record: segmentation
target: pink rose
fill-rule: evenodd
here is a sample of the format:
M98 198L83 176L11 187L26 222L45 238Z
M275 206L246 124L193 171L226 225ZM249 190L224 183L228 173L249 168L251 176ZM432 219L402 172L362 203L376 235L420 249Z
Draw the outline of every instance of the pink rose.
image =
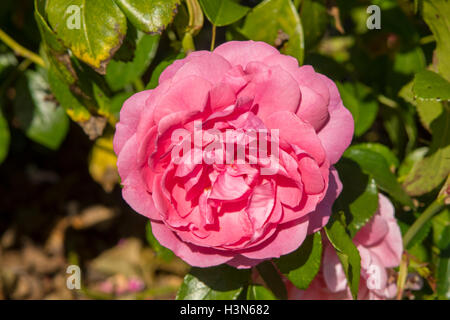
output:
M353 240L361 256L361 274L358 299L365 300L390 299L395 297L397 290L393 268L400 264L403 248L401 232L394 216L394 208L388 198L380 193L379 198L379 208L371 220L362 228L358 232ZM342 266L333 247L329 243L325 242L322 266L321 270L306 291L299 290L289 283L288 288L290 299L315 300L331 300L352 299L352 298Z
M335 84L328 78L315 72L311 66L299 67L296 59L280 54L275 48L262 42L247 41L243 42L233 41L221 45L212 52L203 51L193 52L184 59L176 61L161 74L157 88L135 94L123 104L114 139L114 149L119 158L117 163L123 186L123 196L132 208L151 220L153 232L158 241L193 266L205 267L226 263L239 268L248 268L264 260L290 253L299 247L308 233L317 231L326 224L331 213L331 207L342 188L336 171L333 166L350 143L353 135L353 120L351 114L343 105ZM230 152L236 148L243 150L245 154ZM263 155L255 154L256 149L264 149Z

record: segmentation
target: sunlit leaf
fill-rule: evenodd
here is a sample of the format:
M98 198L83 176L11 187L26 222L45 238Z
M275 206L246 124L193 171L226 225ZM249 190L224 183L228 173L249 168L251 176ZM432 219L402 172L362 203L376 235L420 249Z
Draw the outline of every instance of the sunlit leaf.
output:
M47 0L46 12L50 25L64 45L70 49L76 57L95 68L99 72L104 74L109 61L114 54L119 48L126 34L127 28L127 21L125 16L113 0L92 1L80 0Z
M136 28L147 33L157 33L161 34L167 25L171 23L177 11L177 7L180 3L180 0L148 0L144 1L140 0L114 0L119 7L120 7L127 17Z
M241 5L238 0L198 0L203 10L209 21L213 24L217 26L223 26L231 24L237 21L242 18L246 15L250 8L245 6Z
M322 251L322 241L320 232L316 232L315 234L309 235L298 249L292 253L281 257L274 261L279 269L297 288L306 290L311 282L319 271L320 267Z
M192 268L190 272L186 275L176 297L177 300L236 300L249 282L250 274L250 270L248 269L239 270L227 265L222 265L220 266L205 268Z
M280 48L281 52L292 56L298 59L299 63L302 64L304 55L304 41L303 30L297 10L290 0L265 0L259 4L248 13L243 25L239 30L243 35L252 40L264 41L270 44Z

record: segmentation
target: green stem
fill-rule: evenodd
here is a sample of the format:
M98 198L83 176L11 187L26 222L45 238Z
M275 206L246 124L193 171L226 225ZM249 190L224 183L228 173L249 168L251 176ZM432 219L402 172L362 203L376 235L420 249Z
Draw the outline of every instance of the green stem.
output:
M431 35L426 36L420 39L420 41L419 41L421 45L424 45L432 42L436 42L435 41L434 35L431 34Z
M0 30L0 39L18 55L28 59L37 64L43 67L45 67L45 63L43 59L38 55L30 51L16 42L16 41L9 36L1 29Z
M403 296L404 288L406 283L408 272L408 267L409 261L407 253L403 253L402 258L400 264L398 277L397 282L397 295L396 299L398 300L402 300Z
M182 46L185 53L187 54L193 51L195 51L195 46L192 34L188 32L186 32L182 40Z
M145 90L145 86L143 82L143 81L139 78L135 80L134 83L133 82L135 88L137 92L143 91Z
M215 46L216 32L216 25L213 24L212 27L212 35L211 44L210 51L213 51Z
M445 195L441 195L434 201L430 205L419 217L408 230L404 236L403 239L404 248L408 248L410 242L417 233L424 225L424 224L436 214L442 210L445 205L444 201L446 196Z
M387 106L392 108L396 108L398 107L398 103L395 101L381 94L377 96L378 101L383 104Z

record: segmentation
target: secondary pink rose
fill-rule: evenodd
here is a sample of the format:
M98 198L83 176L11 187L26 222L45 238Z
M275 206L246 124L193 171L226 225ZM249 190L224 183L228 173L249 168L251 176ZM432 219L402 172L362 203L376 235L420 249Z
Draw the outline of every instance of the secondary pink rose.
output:
M395 218L393 206L386 196L379 194L379 209L368 223L359 230L353 240L361 256L361 274L358 299L367 300L390 299L395 297L397 290L393 268L400 264L403 247L401 233ZM321 270L306 291L299 290L289 283L288 287L290 299L317 300L331 300L352 299L344 272L333 247L326 241Z
M114 139L114 149L119 158L117 163L123 186L123 197L133 209L151 220L153 233L160 243L193 266L205 267L226 263L239 268L248 268L264 260L290 253L300 246L307 234L321 229L328 222L332 205L342 189L337 172L333 167L350 143L353 133L353 120L351 114L343 105L335 84L328 78L315 72L311 66L299 67L296 59L280 54L275 48L262 42L247 41L243 42L233 41L221 45L212 52L202 51L193 52L184 59L176 61L163 72L155 89L137 93L126 101L121 111Z

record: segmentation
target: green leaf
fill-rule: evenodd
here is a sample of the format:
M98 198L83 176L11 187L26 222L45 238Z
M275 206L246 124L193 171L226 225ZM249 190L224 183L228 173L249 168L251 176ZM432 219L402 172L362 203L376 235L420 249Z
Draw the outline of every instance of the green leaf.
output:
M265 261L261 263L256 267L267 286L268 286L278 299L283 300L287 300L287 292L286 287L277 270L271 261Z
M367 87L359 82L355 83L345 82L347 83L337 83L341 97L345 106L349 109L355 122L355 135L360 136L366 132L372 125L376 117L378 110L378 103L375 98L371 93L371 90Z
M315 46L320 40L324 34L329 23L330 17L328 13L326 4L326 0L303 0L301 4L300 17L302 24L304 32L305 42L305 48L308 50Z
M159 257L164 260L164 261L169 262L173 259L174 255L174 253L169 249L161 245L158 241L154 236L152 232L151 224L149 221L146 226L146 237L148 242L155 251Z
M431 123L442 113L443 107L442 103L441 103L435 99L430 99L428 100L421 98L416 99L413 90L415 84L414 80L404 86L399 92L399 96L409 103L415 106L420 120L422 125L429 131L431 130L430 127ZM426 85L424 89L426 92Z
M450 100L450 82L449 82L437 73L427 70L423 70L415 75L413 89L414 94L415 92L415 97L419 99L439 101L442 100Z
M61 52L65 50L64 46L62 44L58 39L55 32L51 29L47 22L45 18L46 14L45 13L46 0L34 0L35 8L35 19L37 23L43 42L51 49L57 52Z
M239 20L245 16L250 9L250 8L239 4L239 1L235 0L198 0L201 6L203 11L211 23L217 26L225 26L233 23Z
M139 32L138 39L134 58L131 62L127 62L112 60L108 65L106 75L105 77L107 82L111 89L115 91L119 90L138 79L142 76L149 66L156 54L160 36L158 35L147 35Z
M304 56L304 42L303 31L299 16L295 7L290 0L265 0L259 4L249 12L242 27L238 32L250 39L265 42L280 48L282 53L295 57L302 65Z
M253 284L248 287L247 292L247 300L276 300L276 298L271 291L261 285Z
M440 213L432 218L433 238L434 243L439 249L443 250L450 246L450 208L446 208Z
M53 66L48 70L48 79L51 90L54 95L62 107L73 121L78 122L84 122L88 121L91 117L89 110L82 104L72 92L67 84L61 81L60 80Z
M173 20L177 11L177 7L180 3L180 0L148 0L144 1L140 0L114 0L134 26L141 31L152 34L157 33L161 34L165 29Z
M76 57L95 68L99 73L104 74L106 71L106 67L110 59L119 48L126 34L127 28L127 21L125 16L113 0L92 1L80 0L47 0L46 11L50 25L56 33L58 37L72 52ZM78 18L80 23L77 26ZM74 12L69 10L74 8Z
M149 82L146 87L147 91L149 89L153 89L157 87L159 82L159 78L161 74L166 68L166 67L170 65L176 60L181 59L185 57L185 53L180 53L176 55L172 55L167 57L158 64L153 71Z
M416 100L416 109L419 116L420 121L424 128L431 132L431 125L443 112L443 105L441 102L430 100L429 101L425 100Z
M425 158L415 164L411 171L406 178L403 184L407 192L411 195L415 196L424 194L431 191L440 185L450 172L450 108L448 105L444 105L443 113L431 124L431 130L433 134L432 142L430 146L430 150Z
M69 126L69 122L64 110L58 107L56 103L49 98L50 93L48 84L44 76L38 72L29 70L25 74L19 81L17 88L17 97L15 101L14 108L15 114L19 122L19 126L24 130L28 138L56 151L66 136Z
M176 299L179 300L236 300L248 284L250 278L251 272L249 269L241 270L225 265L215 266L217 267L203 268L198 268L194 267L185 277L183 283L178 291Z
M358 250L350 237L346 232L344 226L339 221L335 220L327 224L325 231L328 238L335 249L339 259L343 267L351 292L354 299L357 299L360 279L360 273L361 269L360 260L360 256Z
M77 80L77 76L68 53L58 38L56 34L50 27L44 17L45 15L45 0L35 0L35 9L34 13L36 22L42 39L43 48L46 56L59 78L69 84L73 84Z
M391 149L384 145L380 143L362 143L357 145L359 146L359 147L374 151L378 153L383 156L389 165L389 167L393 172L399 165L399 161L397 157L392 151Z
M9 148L10 142L10 133L9 129L8 124L1 110L1 103L0 106L0 165L4 161L7 156Z
M419 46L407 51L400 51L396 52L393 68L393 71L405 75L413 74L420 71L425 68L426 64L426 60L422 50Z
M422 0L422 11L423 17L433 34L436 41L436 48L439 71L444 78L450 81L450 29L450 2L447 0Z
M378 192L374 179L368 175L363 173L359 165L351 159L344 158L336 164L336 169L338 170L341 181L345 187L336 201L334 205L336 210L341 210L345 216L345 222L352 238L353 238L360 229L371 219L378 208Z
M403 161L399 168L398 173L399 178L397 179L401 182L404 181L406 177L409 173L415 164L416 163L424 158L427 153L429 149L428 147L423 147L416 149L407 155Z
M275 262L280 271L299 289L306 290L311 282L319 271L320 267L322 251L322 241L320 232L316 232L315 234L309 235L298 249L292 253L281 257L275 260Z
M375 180L379 188L385 191L401 203L410 207L414 207L412 200L397 181L395 175L390 171L388 163L383 156L376 152L375 151L362 148L356 145L349 148L344 152L344 157L348 158L358 163L362 170L367 174L371 175Z

